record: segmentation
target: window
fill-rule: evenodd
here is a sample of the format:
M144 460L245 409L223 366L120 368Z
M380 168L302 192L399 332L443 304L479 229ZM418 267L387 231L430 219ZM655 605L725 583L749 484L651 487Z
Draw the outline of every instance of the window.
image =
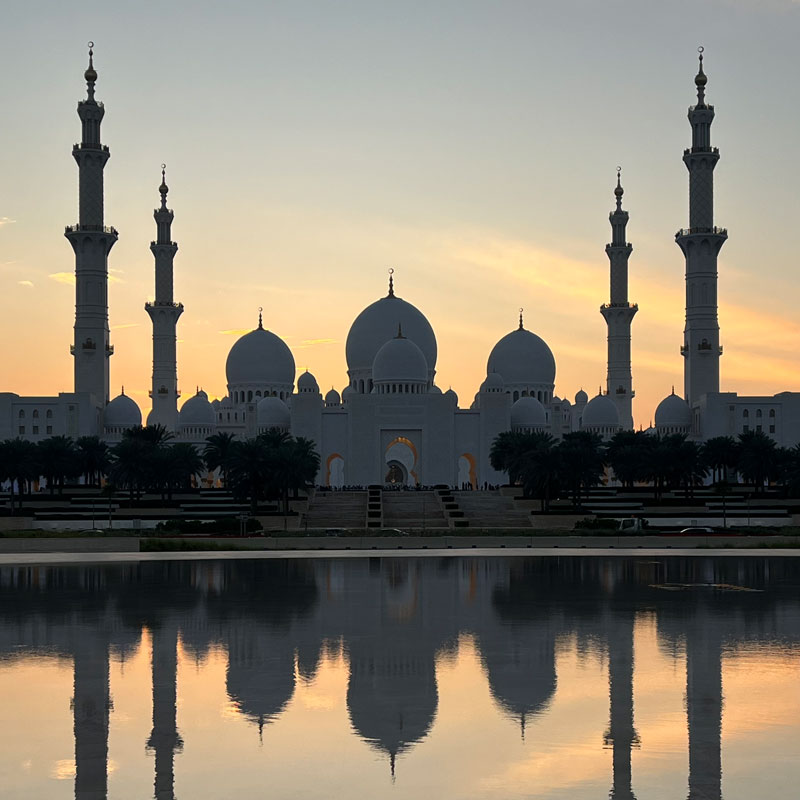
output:
M46 425L46 432L48 435L52 434L53 430L52 426L48 425L47 427Z
M39 413L38 409L34 409L33 413L32 411L32 416L34 419L38 419L39 417Z
M743 427L743 433L748 433L749 431L749 425L745 424Z
M775 425L773 424L769 426L769 432L770 434L774 434L775 432Z
M749 419L749 411L748 409L744 409L743 414L743 418L747 419L748 417Z
M32 433L35 435L39 433L39 427L37 426L33 426L32 429Z
M22 409L20 409L18 415L20 419L24 419L25 417L25 411Z
M761 433L762 431L762 425L760 424L759 423L756 427L756 431L757 433Z
M762 418L762 410L760 409L759 408L756 412L756 417L758 418Z
M48 419L52 419L53 415L52 410L48 409L46 412L46 418Z
M25 435L25 426L19 426L19 434Z
M775 409L770 409L769 412L769 417L772 419L774 419L776 415L775 413Z

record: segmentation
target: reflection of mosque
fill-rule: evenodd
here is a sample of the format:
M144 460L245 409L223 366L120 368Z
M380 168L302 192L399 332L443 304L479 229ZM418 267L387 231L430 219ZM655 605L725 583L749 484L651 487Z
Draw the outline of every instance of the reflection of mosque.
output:
M0 575L0 658L18 658L33 653L74 659L75 798L97 800L107 798L109 716L113 711L109 680L110 658L126 658L139 646L141 629L148 628L152 642L152 730L145 745L155 758L154 798L174 799L174 756L183 748L176 711L178 642L189 656L201 661L213 646L227 651L226 689L234 708L260 730L281 715L294 694L296 678L313 680L325 649L339 642L349 662L347 706L353 731L388 760L393 773L396 759L424 739L434 723L438 707L436 656L453 649L461 633L474 634L491 694L500 709L525 731L550 705L557 686L557 639L575 635L580 646L601 648L608 661L610 722L601 743L612 751L612 800L634 800L630 752L639 745L633 707L634 623L639 610L656 611L660 646L677 656L685 651L690 800L721 798L722 657L744 641L800 646L796 597L769 587L798 584L788 559L694 558L643 562L625 559L328 559L316 561L157 562L128 566L56 568L2 567ZM746 585L765 592L663 591L657 587L668 583Z

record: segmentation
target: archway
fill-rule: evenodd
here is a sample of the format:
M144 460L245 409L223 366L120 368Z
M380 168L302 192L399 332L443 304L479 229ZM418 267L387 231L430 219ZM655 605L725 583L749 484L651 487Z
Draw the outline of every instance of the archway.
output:
M394 460L387 463L388 471L385 476L384 483L390 485L406 485L408 482L408 472L404 466L399 462Z
M463 453L458 460L458 474L457 485L460 487L467 483L471 485L473 489L477 490L477 480L475 459L473 455L468 453Z
M392 483L396 485L413 485L417 483L417 477L415 470L418 458L416 449L413 443L405 437L397 437L386 448L384 459L387 471L384 477L386 483ZM391 474L392 481L388 480Z
M344 459L339 453L333 453L326 459L326 479L325 484L333 488L341 488L344 484Z

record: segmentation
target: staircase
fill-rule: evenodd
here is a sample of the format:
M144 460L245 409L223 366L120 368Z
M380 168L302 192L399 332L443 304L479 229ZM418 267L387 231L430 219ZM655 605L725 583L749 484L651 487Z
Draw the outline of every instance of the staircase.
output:
M382 495L383 519L383 526L387 528L412 529L435 528L447 528L448 524L442 511L442 507L432 492L426 491L384 491Z
M531 528L530 514L529 510L515 509L512 497L503 496L497 491L459 491L454 493L455 499L468 522L470 528Z
M317 491L311 504L306 514L308 528L343 528L364 529L367 517L367 491Z

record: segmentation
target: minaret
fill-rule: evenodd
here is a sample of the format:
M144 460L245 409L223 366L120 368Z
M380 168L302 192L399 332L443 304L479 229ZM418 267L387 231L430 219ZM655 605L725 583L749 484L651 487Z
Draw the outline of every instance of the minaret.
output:
M722 351L719 341L719 329L717 309L717 256L727 237L726 230L713 226L713 172L719 157L718 149L710 146L710 129L715 109L704 101L707 78L703 70L703 48L699 48L699 70L695 80L697 91L697 104L689 108L688 116L692 129L692 147L684 151L683 159L689 171L689 228L678 231L676 241L684 254L686 262L686 320L683 346L680 353L684 356L684 397L690 406L694 405L702 395L719 391L719 361Z
M105 405L109 398L109 357L114 353L109 341L108 310L108 254L117 240L117 230L104 226L103 170L110 156L109 149L100 143L100 129L105 107L94 98L97 74L93 66L93 43L89 42L89 65L85 73L87 85L87 98L78 103L78 114L82 123L82 142L74 145L72 153L79 167L79 220L77 225L67 227L64 232L75 253L76 296L74 342L70 349L74 359L74 391L93 393L97 404Z
M176 326L183 309L182 304L173 302L173 260L179 245L171 240L171 226L174 214L167 206L168 187L165 181L165 171L166 165L162 165L162 180L159 190L161 197L161 206L153 212L157 227L157 238L150 247L155 259L155 299L153 303L146 303L145 308L151 318L153 326L153 368L151 396L152 400L152 411L147 420L148 425L161 424L170 431L176 431L178 418L177 399L180 395L177 385Z
M616 209L609 215L612 231L612 241L605 247L610 263L610 303L601 306L600 311L606 321L608 329L607 384L607 394L616 404L622 429L633 430L632 399L635 395L632 389L631 354L631 324L639 305L628 303L628 261L633 246L626 241L626 228L629 216L622 208L621 168L617 169L617 185L614 191L616 198Z

